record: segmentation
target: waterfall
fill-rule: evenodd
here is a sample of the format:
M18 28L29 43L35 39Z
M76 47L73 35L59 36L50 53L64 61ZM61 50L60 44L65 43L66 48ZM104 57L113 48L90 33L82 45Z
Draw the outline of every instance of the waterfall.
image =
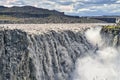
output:
M107 33L102 32L102 35L101 32L101 27L97 26L97 27L82 29L74 31L74 30L67 29L58 31L54 30L49 30L45 32L38 34L31 34L26 31L19 29L1 29L0 32L0 80L119 80L120 71L119 66L120 68L119 61L120 58L119 51L120 53L119 46L116 46L118 40L117 39L118 37L112 35L112 38L115 38L111 40L111 34L106 35Z
M89 54L81 58L77 58L79 59L76 61L74 74L73 76L73 80L118 80L120 79L119 74L120 76L120 53L119 55L120 51L120 47L118 45L117 47L113 45L109 44L107 44L108 41L108 43L112 42L109 40L114 37L107 36L109 35L105 36L102 34L101 33L101 28L99 27L96 28L92 28L88 30L84 33L86 33L87 40L93 45L98 47L96 51L94 52L88 51L87 54ZM112 41L113 43L114 41L114 40ZM102 37L103 36L105 37Z
M85 55L84 53L91 47L86 40L84 35L80 32L77 32L67 31L59 32L51 31L45 34L39 35L34 36L36 35L28 36L28 40L30 44L29 48L29 52L31 55L32 60L33 58L33 63L35 66L36 72L35 76L37 79L38 80L69 80L73 71L75 66L74 67L77 58L81 56L81 55Z

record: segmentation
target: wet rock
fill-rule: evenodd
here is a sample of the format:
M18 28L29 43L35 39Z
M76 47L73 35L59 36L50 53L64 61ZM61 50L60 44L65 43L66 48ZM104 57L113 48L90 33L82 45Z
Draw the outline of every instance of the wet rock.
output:
M78 57L86 54L83 54L92 47L91 46L87 41L84 36L83 32L79 32L65 31L58 32L54 31L50 31L46 33L37 35L31 34L29 34L20 30L14 29L16 30L0 30L0 80L70 80L71 74L75 67L75 63Z

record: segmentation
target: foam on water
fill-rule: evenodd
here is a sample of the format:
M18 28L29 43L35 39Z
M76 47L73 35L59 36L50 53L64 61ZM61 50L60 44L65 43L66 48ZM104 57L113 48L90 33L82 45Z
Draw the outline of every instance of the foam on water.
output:
M119 47L115 48L117 47L112 47L108 45L107 46L106 48L104 45L105 43L101 36L100 32L101 28L99 27L95 28L92 28L86 31L85 35L87 39L91 44L95 46L96 45L98 45L98 49L99 48L96 52L92 52L92 53L88 51L88 54L92 54L93 55L88 55L83 58L79 58L76 63L76 68L74 72L73 80L120 80L120 54Z

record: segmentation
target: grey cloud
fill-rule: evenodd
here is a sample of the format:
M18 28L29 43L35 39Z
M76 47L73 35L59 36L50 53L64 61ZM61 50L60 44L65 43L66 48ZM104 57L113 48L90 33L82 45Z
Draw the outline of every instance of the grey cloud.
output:
M112 12L114 12L114 14L118 14L120 13L119 7L120 5L120 0L18 0L14 2L11 1L10 4L3 3L8 0L0 0L0 5L13 5L17 6L24 5L29 5L33 6L37 5L37 7L51 9L52 11L52 9L61 11L66 8L72 9L69 11L70 10L65 11L66 14L75 15L98 15L103 14L101 15L106 14L113 14Z
M22 1L18 1L10 3L15 6L18 5L16 6L23 5L27 5Z
M58 4L65 5L70 5L74 2L69 1L65 2L59 2L61 1L57 2Z
M85 0L87 1L83 0L79 0L81 1L76 1L76 3L74 5L74 9L77 10L81 8L88 8L94 6L103 6L105 4L119 4L115 2L120 1L118 0Z
M86 4L112 4L117 2L117 0L90 0L84 1L86 0L80 0L79 2Z
M50 0L48 1L54 2L60 5L69 5L73 4L73 1L69 0L64 1L58 0Z

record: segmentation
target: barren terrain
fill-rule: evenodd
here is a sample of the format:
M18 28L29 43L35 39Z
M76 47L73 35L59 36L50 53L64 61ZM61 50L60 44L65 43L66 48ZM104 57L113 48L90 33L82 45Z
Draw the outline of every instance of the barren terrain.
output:
M84 23L86 24L82 23L83 24L79 23L81 24L77 23L79 24L0 24L1 29L9 29L13 30L14 29L18 29L22 30L31 34L39 34L53 30L56 31L70 30L75 31L79 31L86 28L99 26L108 25L113 25L115 24L105 23Z

